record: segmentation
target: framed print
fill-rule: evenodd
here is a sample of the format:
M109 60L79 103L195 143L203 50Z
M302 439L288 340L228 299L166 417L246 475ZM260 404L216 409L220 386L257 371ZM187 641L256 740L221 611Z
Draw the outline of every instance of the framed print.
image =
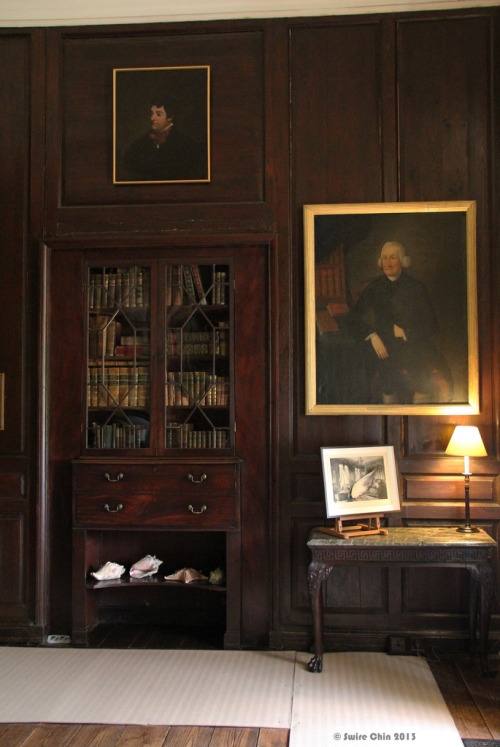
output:
M191 66L187 67L142 68L122 68L113 70L113 184L126 184L200 182L210 182L210 66Z
M400 504L394 450L392 446L373 447L331 448L322 446L321 451L327 518L362 515L400 511Z
M5 373L0 373L0 430L4 430L4 395L5 377Z
M347 414L473 414L479 412L479 391L476 268L476 204L472 201L457 202L385 203L324 205L304 205L305 350L306 415Z

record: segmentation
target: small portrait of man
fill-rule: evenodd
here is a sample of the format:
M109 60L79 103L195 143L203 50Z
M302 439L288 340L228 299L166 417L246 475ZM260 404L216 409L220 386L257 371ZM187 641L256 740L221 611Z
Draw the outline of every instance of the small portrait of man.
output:
M201 182L210 180L209 147L209 67L114 70L114 184L181 182Z

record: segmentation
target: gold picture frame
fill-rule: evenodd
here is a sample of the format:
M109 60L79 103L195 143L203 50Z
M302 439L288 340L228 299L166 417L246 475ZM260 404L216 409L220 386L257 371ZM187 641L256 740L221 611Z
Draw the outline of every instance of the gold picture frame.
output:
M210 66L206 65L180 67L140 68L117 68L113 70L113 181L115 185L184 183L210 182Z
M305 337L305 410L307 415L362 414L477 414L479 409L478 334L476 271L476 201L444 202L371 203L304 205Z

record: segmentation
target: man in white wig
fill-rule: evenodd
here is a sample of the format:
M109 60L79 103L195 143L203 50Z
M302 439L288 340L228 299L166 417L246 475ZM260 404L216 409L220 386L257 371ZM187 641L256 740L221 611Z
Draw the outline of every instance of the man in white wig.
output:
M347 320L347 327L351 335L364 344L369 374L372 378L375 397L384 404L401 403L430 403L448 401L451 396L451 373L444 359L435 346L432 339L437 331L437 321L428 290L424 283L405 272L411 263L403 243L390 241L383 245L378 264L384 273L365 287Z

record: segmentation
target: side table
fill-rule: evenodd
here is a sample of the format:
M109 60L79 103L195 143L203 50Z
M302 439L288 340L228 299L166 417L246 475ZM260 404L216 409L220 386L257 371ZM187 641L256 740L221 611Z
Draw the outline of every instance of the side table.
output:
M309 672L321 672L323 653L323 613L322 584L331 574L336 566L359 565L399 566L404 567L417 566L464 567L470 572L471 586L469 613L469 629L471 650L475 648L478 612L479 616L480 654L483 676L496 676L496 669L488 663L487 654L489 623L494 590L493 569L491 562L496 543L484 530L469 534L460 533L453 527L392 527L387 529L387 534L352 537L347 539L335 538L316 529L312 530L307 544L313 556L308 569L308 583L314 627L314 655L308 664Z

